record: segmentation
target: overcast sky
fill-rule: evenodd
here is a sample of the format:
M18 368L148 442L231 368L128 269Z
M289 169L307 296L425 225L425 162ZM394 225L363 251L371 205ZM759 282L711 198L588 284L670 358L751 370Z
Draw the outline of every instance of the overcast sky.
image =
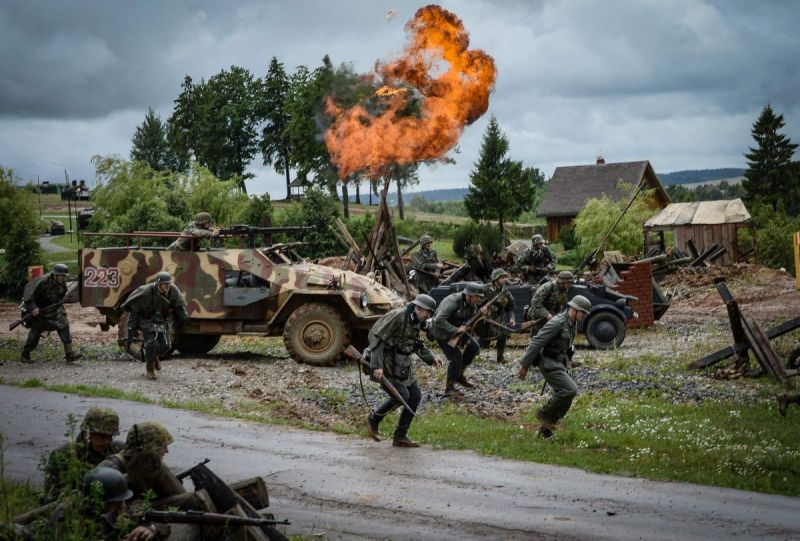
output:
M465 129L454 164L423 169L420 189L465 187L490 113L495 115L510 141L512 157L539 168L549 177L557 165L592 164L599 151L610 162L650 159L657 173L686 169L744 167L752 124L767 102L786 119L785 133L800 143L800 2L727 0L479 1L439 3L462 18L474 48L481 48L494 57L499 72L487 115ZM405 0L249 1L63 1L7 0L0 3L0 164L26 179L63 180L65 167L70 177L94 182L92 154L129 156L131 136L150 106L166 120L186 74L198 81L237 64L262 77L273 55L291 71L300 63L315 68L326 53L335 63L352 62L358 71L368 72L377 60L390 58L400 52L405 41L404 24L422 4ZM258 156L249 169L257 176L248 183L251 192L285 197L285 181L262 164Z

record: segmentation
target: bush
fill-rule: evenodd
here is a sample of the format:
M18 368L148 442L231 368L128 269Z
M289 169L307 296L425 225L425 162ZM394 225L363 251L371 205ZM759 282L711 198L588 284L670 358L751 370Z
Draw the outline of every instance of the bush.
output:
M251 196L246 206L237 220L237 222L254 226L263 227L272 224L273 215L273 211L269 194Z
M340 254L344 251L341 245L330 230L329 225L333 225L339 214L339 201L327 192L317 188L306 189L304 198L299 202L292 203L276 216L276 225L285 226L312 226L311 230L304 232L300 238L305 244L299 252L303 255L310 258L322 258ZM289 240L285 235L278 235L276 241L285 242Z
M565 228L561 231L559 239L563 246L564 250L572 250L577 247L577 241L575 233L574 226L569 227Z
M800 231L800 218L792 218L783 213L777 213L764 223L762 228L757 233L760 256L760 261L763 265L773 268L784 268L793 275L795 271L792 235L795 231Z
M451 238L460 227L458 224L446 222L439 222L419 221L415 218L410 216L403 220L394 220L393 224L397 235L415 240L424 234L429 234L436 239Z
M21 294L27 279L27 267L42 263L42 256L38 240L38 235L41 223L31 203L29 192L19 188L14 183L14 175L12 169L6 169L0 166L0 248L6 250L1 270L3 278L2 283L11 295L17 296Z
M488 255L501 251L503 249L501 235L497 227L487 224L477 224L473 221L469 221L456 230L453 237L453 249L456 254L463 258L465 254L467 246L474 244L480 244L483 248L485 254Z

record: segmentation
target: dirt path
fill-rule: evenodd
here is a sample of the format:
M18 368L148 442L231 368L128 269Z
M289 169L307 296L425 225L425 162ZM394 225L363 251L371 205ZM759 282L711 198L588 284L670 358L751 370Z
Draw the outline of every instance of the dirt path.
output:
M470 452L440 451L429 448L395 450L389 444L319 432L254 424L147 405L2 386L0 390L0 430L6 439L6 474L17 480L42 480L37 467L39 456L61 443L68 411L81 417L91 404L111 406L121 413L123 431L135 420L159 420L171 429L176 440L166 458L171 467L183 468L208 457L211 467L228 481L258 475L264 476L270 489L270 511L293 522L289 532L335 539L723 539L787 539L800 537L800 499L678 483L666 483L591 474L574 469L483 457Z
M69 252L73 252L75 251L58 245L53 242L55 237L48 235L43 235L39 237L39 243L41 247L44 252L52 253Z

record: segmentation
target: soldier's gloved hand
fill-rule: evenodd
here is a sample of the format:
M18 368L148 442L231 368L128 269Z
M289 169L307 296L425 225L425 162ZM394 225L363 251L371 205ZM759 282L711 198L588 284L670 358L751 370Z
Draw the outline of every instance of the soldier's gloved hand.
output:
M40 312L39 308L34 308L32 312L31 313L33 317L39 316Z
M373 371L373 376L376 380L380 381L383 377L383 369L378 368Z
M435 357L433 364L436 368L440 368L443 367L443 360L439 357Z

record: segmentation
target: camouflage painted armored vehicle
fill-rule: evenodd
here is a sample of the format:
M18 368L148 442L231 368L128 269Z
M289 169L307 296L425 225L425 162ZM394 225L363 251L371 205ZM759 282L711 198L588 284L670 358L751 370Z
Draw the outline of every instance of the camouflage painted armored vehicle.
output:
M206 353L217 344L221 335L245 334L267 336L283 336L286 348L296 361L316 365L328 365L334 363L351 342L358 347L366 344L367 333L375 321L388 310L404 305L403 298L375 281L350 271L343 271L303 261L292 251L293 245L277 245L267 248L212 249L189 252L170 251L164 248L84 248L79 251L80 277L80 301L83 306L96 307L105 318L101 327L120 326L120 342L125 340L127 315L120 307L130 293L141 285L152 282L158 272L169 271L186 298L189 320L174 331L173 346L182 353Z

